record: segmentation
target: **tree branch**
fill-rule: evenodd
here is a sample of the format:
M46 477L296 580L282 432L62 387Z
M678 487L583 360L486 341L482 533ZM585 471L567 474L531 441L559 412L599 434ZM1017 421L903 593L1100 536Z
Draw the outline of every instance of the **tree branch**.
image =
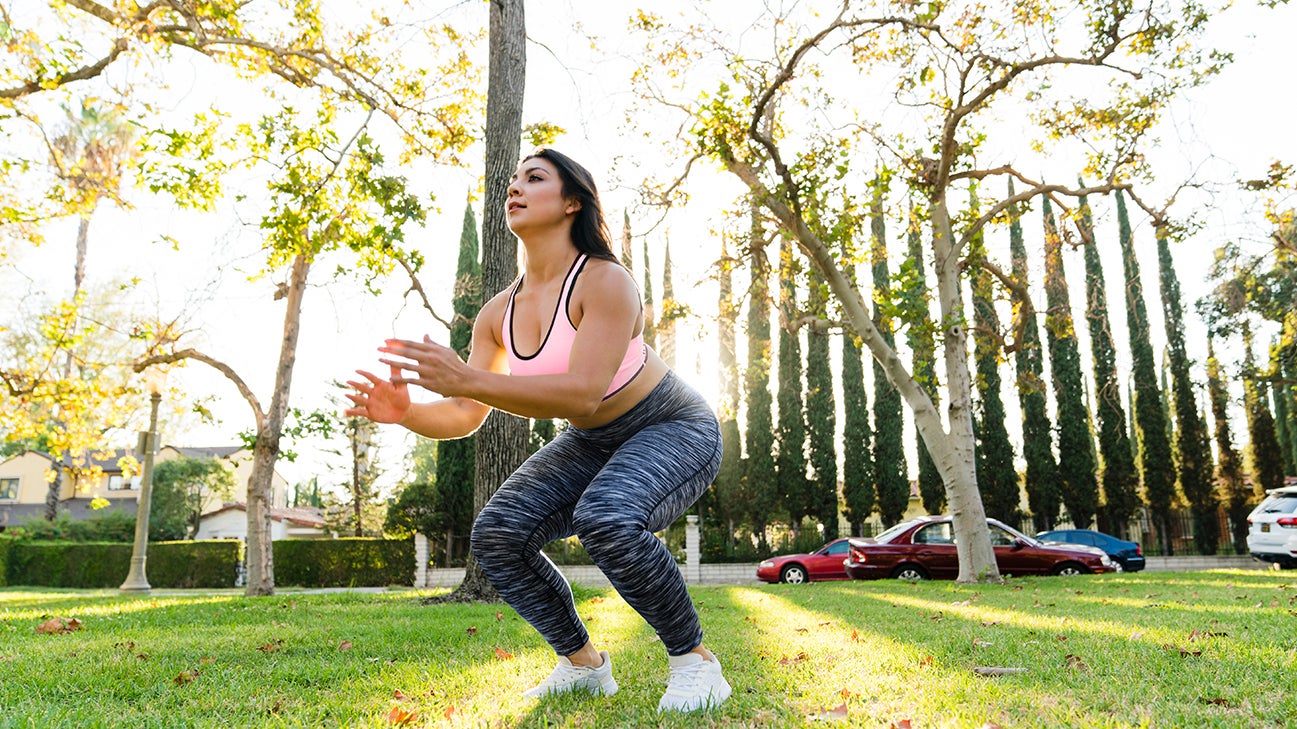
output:
M44 90L51 85L60 86L74 82L93 78L101 74L128 46L126 38L118 38L107 56L94 63L60 75L51 79L37 79L22 85L5 89L0 89L0 98L7 99L14 99Z
M256 396L234 370L229 365L191 348L171 353L154 355L137 361L131 367L136 372L141 372L151 365L167 364L189 359L199 361L212 367L220 372L233 383L252 409L257 427L261 428L265 421L265 414Z
M421 283L417 277L416 273L412 265L404 257L398 257L397 259L407 273L411 281L411 287L406 291L406 297L412 292L418 293L424 306L435 320L442 324L448 331L452 328L452 324L441 317L436 313Z

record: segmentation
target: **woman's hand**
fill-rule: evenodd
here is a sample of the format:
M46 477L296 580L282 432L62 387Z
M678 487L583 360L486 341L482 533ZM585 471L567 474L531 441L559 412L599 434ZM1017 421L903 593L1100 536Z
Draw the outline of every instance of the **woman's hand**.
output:
M344 411L347 416L363 417L375 422L391 424L401 422L409 410L411 405L407 384L399 380L401 373L399 367L391 366L391 381L386 381L375 375L362 370L356 370L368 382L349 381L347 382L357 393L347 393L346 397L351 400L354 406Z
M464 387L472 369L451 349L436 343L425 335L422 342L392 339L387 341L378 351L404 359L379 358L381 362L392 367L392 383L403 386L413 384L446 397L464 396Z

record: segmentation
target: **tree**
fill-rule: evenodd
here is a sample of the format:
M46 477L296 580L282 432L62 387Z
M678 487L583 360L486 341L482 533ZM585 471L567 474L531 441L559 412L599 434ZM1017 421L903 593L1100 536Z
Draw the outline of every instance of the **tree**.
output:
M1250 324L1246 318L1240 323L1244 350L1244 359L1241 373L1244 385L1244 403L1248 419L1250 468L1253 482L1262 492L1283 487L1283 455L1278 441L1274 418L1270 410L1267 389L1255 363L1253 351L1254 346Z
M796 294L798 272L790 241L783 239L780 245L779 349L778 358L778 421L776 469L777 489L782 505L788 512L790 526L795 540L800 536L802 519L813 512L812 496L807 475L806 448L806 425L803 394L803 374Z
M722 236L719 266L719 295L717 323L720 392L719 415L723 449L721 465L715 482L699 501L710 506L707 512L715 514L716 526L723 526L727 545L731 545L738 521L744 517L742 504L743 464L738 416L740 379L735 346L735 328L738 312L732 293L732 272L737 259L729 257L726 238Z
M195 539L199 528L199 519L205 506L217 499L229 499L235 489L235 480L232 469L223 461L213 458L194 458L183 457L157 462L153 472L152 499L149 518L149 540L156 541Z
M1008 205L1044 195L1066 196L1112 191L1141 166L1140 144L1171 98L1217 70L1225 60L1199 46L1198 39L1211 15L1196 8L1145 9L1127 5L1093 5L1068 13L944 5L886 6L846 2L827 20L820 9L793 5L789 16L762 16L745 37L743 53L724 48L703 22L681 31L644 12L635 18L653 46L653 64L636 75L648 103L686 114L680 141L694 146L688 162L708 157L734 176L769 211L827 281L851 325L905 399L943 477L954 522L962 581L999 580L974 471L970 376L959 285L969 235L1004 212ZM837 213L828 209L878 158L861 159L856 144L863 136L877 142L869 146L911 177L929 209L949 402L946 422L874 326L861 296L850 284L824 234ZM978 125L1001 101L1020 100L1040 115L1015 105L1013 118L1040 120L1027 132L1067 139L1082 138L1094 152L1090 164L1107 182L1084 191L1036 181L1010 166L978 167L977 151L993 135ZM1015 199L997 201L958 238L953 235L948 202L950 185L1002 173L1028 185ZM898 104L878 104L873 93L866 109L834 97L819 71L828 65L895 88ZM714 50L727 75L698 93L700 59ZM1056 98L1055 76L1086 80L1088 94ZM770 55L754 54L750 40L766 30L774 40ZM894 106L917 111L892 118L874 114ZM688 98L663 98L677 88ZM1016 284L1006 276L996 276L1008 288Z
M1109 530L1125 540L1130 520L1134 517L1139 504L1137 472L1123 404L1115 348L1108 311L1105 280L1088 204L1082 197L1079 223L1084 251L1087 299L1086 314L1090 336L1094 376L1099 451L1102 461L1102 491Z
M1017 286L1014 297L1014 317L1019 323L1018 336L1019 342L1015 355L1016 382L1020 407L1023 414L1023 450L1026 467L1024 485L1035 528L1039 531L1053 530L1061 507L1058 467L1053 448L1053 430L1047 410L1046 382L1044 378L1043 352L1033 306L1026 289L1029 279L1027 257L1021 226L1019 205L1009 206L1012 274ZM1014 198L1013 184L1010 180L1008 187L1008 198Z
M1185 346L1183 305L1178 279L1172 261L1166 230L1159 227L1157 238L1160 279L1160 290L1167 336L1176 423L1175 442L1180 490L1189 502L1193 518L1195 546L1201 554L1216 554L1219 543L1218 501L1212 474L1213 466L1208 433L1201 417L1190 373L1191 364Z
M908 506L910 488L903 442L903 420L901 396L894 384L890 382L881 363L875 358L873 369L874 393L873 456L878 508L884 526L888 527L901 521ZM871 222L870 259L874 293L873 327L878 331L882 343L890 350L895 350L894 327L891 314L891 290L887 256L886 228L883 213L883 199L889 182L884 178L876 178L873 184L873 195L870 208Z
M488 84L485 143L484 214L482 225L482 290L484 300L504 289L517 275L517 240L509 229L503 213L508 183L518 162L521 141L526 59L526 31L523 0L492 0L490 4ZM473 511L474 518L503 482L526 459L528 435L527 420L493 409L476 434ZM498 601L498 594L470 553L463 582L445 599L455 601Z
M751 281L749 290L747 362L744 392L746 400L744 498L747 518L762 551L767 550L766 527L775 503L777 476L774 453L774 429L772 425L772 398L769 387L770 359L770 306L769 285L770 265L764 249L765 239L762 221L754 201L751 210L751 227L746 254L750 263Z
M838 538L838 482L837 451L835 445L836 420L826 307L828 303L823 278L811 271L808 310L816 318L808 328L807 338L806 397L806 419L812 479L811 512L823 526L823 536L826 542Z
M972 275L972 301L974 316L973 338L976 367L976 387L978 396L974 403L974 429L976 441L976 469L978 483L987 516L1016 525L1020 517L1020 491L1013 450L1006 427L1004 406L1001 393L1000 358L1000 323L995 307L993 283L989 272L979 266ZM971 260L984 259L987 255L983 237L981 232L971 240L969 255ZM977 215L976 194L974 190L971 213Z
M445 521L441 524L447 551L447 564L455 562L462 556L457 536L466 546L473 515L474 472L476 455L476 436L471 435L465 438L438 442L435 483L439 499L438 507ZM471 204L466 202L458 252L454 295L452 300L453 316L449 344L462 358L467 359L471 345L473 320L482 305L482 271L479 256L479 240L476 221Z
M1045 327L1055 394L1058 423L1058 468L1062 500L1074 524L1080 528L1090 528L1098 505L1098 490L1089 415L1084 402L1084 389L1080 367L1078 346L1062 257L1062 241L1047 197L1043 202L1045 225L1045 257L1047 308Z
M848 327L842 334L842 379L844 417L843 440L843 492L844 512L851 526L851 535L863 536L864 523L872 513L876 500L874 484L873 439L867 393L864 382L863 350L859 339ZM852 287L856 287L855 266L856 254L851 243L855 230L850 216L845 216L840 226L845 271Z
M1132 357L1132 376L1134 383L1134 417L1141 447L1140 465L1144 490L1152 521L1156 525L1163 554L1172 555L1170 510L1175 496L1175 477L1169 439L1165 428L1166 416L1158 384L1138 262L1134 250L1134 243L1123 193L1119 191L1116 197L1125 286L1126 310Z
M621 242L621 253L620 260L622 264L628 272L633 271L632 242L629 213L625 211L623 213L623 228Z
M348 486L351 508L350 526L355 537L366 537L366 526L370 524L369 535L377 531L374 512L376 505L373 485L380 472L376 464L378 447L376 443L377 424L362 418L348 418L344 430L348 438L350 462L350 477Z
M1235 553L1242 554L1247 552L1246 538L1249 527L1247 517L1253 505L1253 490L1244 478L1241 460L1232 439L1228 413L1229 397L1214 350L1213 337L1209 331L1207 369L1208 389L1215 426L1215 438L1218 455L1216 477L1225 498L1226 512L1230 523L1232 542Z
M647 346L656 349L657 345L657 332L655 318L654 298L651 274L651 269L647 237L643 244L644 273L643 310L644 323L643 328L643 337Z
M675 299L672 272L669 239L664 245L663 274L663 293L661 317L657 325L658 333L658 345L659 353L668 367L674 369L676 365L676 322L681 316L681 304Z
M940 405L939 386L936 370L936 328L931 320L930 299L923 258L921 227L921 208L911 207L907 235L908 255L901 267L900 280L907 282L899 288L904 292L912 292L919 297L913 308L915 317L906 329L907 342L912 352L913 377L925 390L935 406ZM918 487L925 510L930 514L944 514L946 503L945 489L940 474L923 438L919 436L916 448L918 460Z

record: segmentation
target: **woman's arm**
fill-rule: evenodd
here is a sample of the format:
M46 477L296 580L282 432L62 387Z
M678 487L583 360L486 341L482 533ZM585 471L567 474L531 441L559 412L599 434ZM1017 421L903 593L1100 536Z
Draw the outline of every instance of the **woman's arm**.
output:
M466 365L447 348L431 342L392 340L379 350L403 359L385 359L381 361L406 372L392 382L417 385L449 397L462 397L524 417L541 418L586 418L597 411L624 356L637 325L641 306L638 292L625 269L614 264L588 266L581 276L579 294L571 304L581 311L579 326L572 349L567 373L550 375L512 376Z
M431 439L453 439L467 436L477 430L490 412L491 407L467 398L454 396L430 403L410 403L407 381L401 379L401 369L393 364L388 381L364 371L357 371L367 382L348 381L357 392L346 394L355 406L345 411L347 415L363 417L382 423L397 423L418 434ZM474 325L472 347L467 366L450 349L446 350L463 366L499 372L507 372L507 364L502 347L493 331L502 317L499 296L481 308ZM433 344L425 337L425 344Z

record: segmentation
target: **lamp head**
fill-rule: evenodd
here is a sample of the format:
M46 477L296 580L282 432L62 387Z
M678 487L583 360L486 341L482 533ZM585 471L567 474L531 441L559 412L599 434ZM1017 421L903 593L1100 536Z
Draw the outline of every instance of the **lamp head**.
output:
M146 388L151 395L157 395L161 393L165 386L167 374L166 371L159 367L150 367L145 370L144 376L144 380Z

